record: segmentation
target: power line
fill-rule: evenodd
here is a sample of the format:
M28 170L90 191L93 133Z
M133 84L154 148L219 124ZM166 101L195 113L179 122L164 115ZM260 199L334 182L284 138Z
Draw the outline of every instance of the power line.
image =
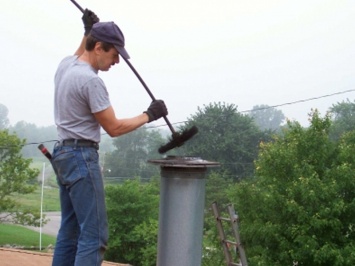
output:
M279 107L287 105L291 105L306 102L316 100L324 98L333 96L347 93L355 91L355 89L350 89L352 90L348 90L334 93L321 96L315 97L310 98L296 101L280 104L271 106L267 106L255 109L241 111L241 113L256 111L273 108Z
M280 104L269 106L262 107L254 109L239 111L239 113L246 113L256 111L269 109L283 106L290 105L307 102L324 98L329 97L336 96L334 95L339 95L351 92L355 92L355 89L349 89L351 90L347 90L334 93L330 94L323 95L321 96L304 99L290 102ZM173 123L172 124L174 125L188 122L187 120L179 122ZM160 125L152 127L153 128L162 127L167 125L165 124L161 124L163 125Z

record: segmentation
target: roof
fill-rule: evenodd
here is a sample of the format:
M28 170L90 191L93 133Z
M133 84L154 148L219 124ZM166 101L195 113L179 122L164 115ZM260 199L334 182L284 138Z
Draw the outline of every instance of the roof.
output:
M0 248L0 261L2 266L20 266L24 265L29 266L46 266L51 265L53 253L47 253L27 251L26 250L16 249ZM129 264L123 264L104 261L102 266L129 266Z

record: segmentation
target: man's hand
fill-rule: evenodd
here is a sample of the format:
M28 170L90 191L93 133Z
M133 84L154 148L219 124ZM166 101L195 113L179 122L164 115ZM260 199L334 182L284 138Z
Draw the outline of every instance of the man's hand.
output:
M99 22L99 19L95 13L88 9L85 9L84 13L83 14L82 19L84 26L85 31L84 34L85 36L89 35L90 31L91 31L92 27L95 23Z
M149 123L162 117L167 115L168 113L167 109L163 100L154 100L150 105L147 110L147 111L144 112L145 114L146 112L149 117L149 119L148 123Z

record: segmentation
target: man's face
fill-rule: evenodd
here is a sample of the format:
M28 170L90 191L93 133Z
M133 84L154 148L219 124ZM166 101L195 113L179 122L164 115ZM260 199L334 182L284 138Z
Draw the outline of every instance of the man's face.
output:
M110 68L112 66L118 63L119 63L119 55L116 49L114 48L112 48L108 51L107 52L103 50L101 46L97 55L97 64L98 70L104 71L108 71Z

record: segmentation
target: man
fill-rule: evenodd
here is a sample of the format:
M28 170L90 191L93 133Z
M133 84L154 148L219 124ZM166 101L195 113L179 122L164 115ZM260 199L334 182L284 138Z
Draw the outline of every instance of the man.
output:
M96 15L89 10L85 10L82 19L84 23L85 33L82 41L74 56L66 57L59 65L55 77L55 104L54 111L59 140L54 149L51 161L56 174L60 190L61 216L61 225L58 233L53 260L53 266L96 266L101 265L108 240L108 233L103 181L100 170L98 154L101 126L110 136L115 137L130 132L147 123L167 115L167 108L162 100L153 101L146 111L136 117L124 119L117 119L110 102L107 90L102 80L98 76L98 71L108 71L111 67L119 62L119 56L130 58L124 47L125 43L123 34L114 22L100 22Z

